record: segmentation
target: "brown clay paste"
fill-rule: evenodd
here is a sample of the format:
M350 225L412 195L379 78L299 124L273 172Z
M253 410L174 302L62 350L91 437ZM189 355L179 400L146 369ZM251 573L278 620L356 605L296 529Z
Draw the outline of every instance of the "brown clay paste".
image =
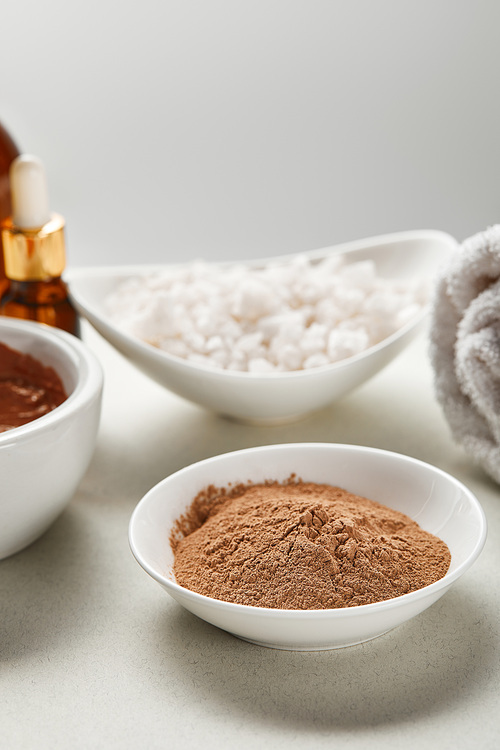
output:
M30 355L18 351L0 343L0 433L25 424L49 412L64 401L67 397L60 378L53 368L47 367Z
M171 540L175 555L174 573L177 583L193 591L213 598L246 605L286 609L324 609L349 607L381 601L417 590L442 578L448 570L451 557L448 547L443 541L420 528L418 524L405 515L375 502L333 486L297 481L292 477L287 483L268 482L258 485L243 485L226 490L209 487L195 498L187 514L179 520Z

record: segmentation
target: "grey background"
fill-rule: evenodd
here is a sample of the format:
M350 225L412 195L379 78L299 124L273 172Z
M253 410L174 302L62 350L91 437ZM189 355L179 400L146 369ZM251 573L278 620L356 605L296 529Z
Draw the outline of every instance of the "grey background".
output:
M258 257L310 249L392 231L429 228L446 230L460 240L499 220L500 129L499 64L500 3L490 0L377 0L247 0L144 0L137 2L110 0L17 0L2 6L2 41L0 47L0 119L23 149L44 159L50 186L52 207L67 219L68 264L79 265Z

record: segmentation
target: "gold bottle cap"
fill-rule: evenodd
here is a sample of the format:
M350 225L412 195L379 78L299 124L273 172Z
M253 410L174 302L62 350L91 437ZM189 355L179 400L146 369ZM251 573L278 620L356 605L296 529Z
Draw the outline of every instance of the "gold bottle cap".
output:
M66 263L64 229L64 220L59 214L52 214L49 220L41 227L32 229L22 228L14 225L11 219L5 220L2 224L2 236L6 276L11 280L20 281L42 281L61 276L65 268Z

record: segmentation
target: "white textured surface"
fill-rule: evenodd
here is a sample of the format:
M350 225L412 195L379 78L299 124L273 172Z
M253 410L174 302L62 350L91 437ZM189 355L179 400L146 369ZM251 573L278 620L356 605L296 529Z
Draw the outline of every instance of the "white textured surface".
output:
M425 340L417 341L379 376L343 401L317 415L287 427L258 428L227 421L179 399L142 376L87 327L85 338L103 362L106 376L103 416L97 450L88 472L68 509L42 539L20 554L0 563L1 620L0 625L2 746L11 750L73 748L240 748L402 748L496 748L500 726L497 707L500 672L500 596L497 573L500 562L500 490L454 446L433 395ZM403 452L447 469L476 492L488 517L489 536L479 561L438 603L409 623L370 643L335 652L299 653L263 649L238 640L182 611L139 567L128 549L127 528L132 509L145 491L169 473L197 459L249 445L312 440L360 443Z

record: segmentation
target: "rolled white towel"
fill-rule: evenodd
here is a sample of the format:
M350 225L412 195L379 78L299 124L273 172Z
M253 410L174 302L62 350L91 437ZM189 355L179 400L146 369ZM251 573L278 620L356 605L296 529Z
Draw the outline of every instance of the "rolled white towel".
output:
M496 225L465 240L442 271L436 285L431 311L430 354L435 376L436 395L451 429L453 437L464 449L495 481L500 483L500 225Z

